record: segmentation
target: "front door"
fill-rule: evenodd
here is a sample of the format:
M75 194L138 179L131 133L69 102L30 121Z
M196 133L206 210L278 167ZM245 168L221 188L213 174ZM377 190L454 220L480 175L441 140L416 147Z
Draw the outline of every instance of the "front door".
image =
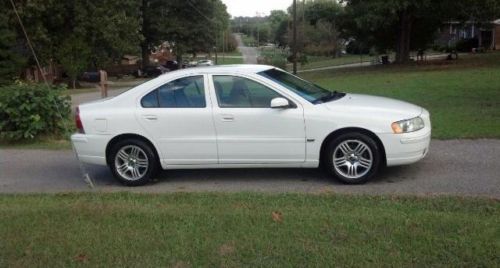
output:
M215 129L213 121L212 108L207 99L206 82L207 76L200 75L176 79L152 91L143 97L137 115L139 121L149 135L155 139L161 150L160 154L163 162L168 165L214 164L218 163Z
M269 87L249 78L229 75L212 75L212 80L216 98L213 98L213 108L217 137L217 142L220 164L276 164L301 163L305 161L305 135L303 109L299 104L293 104L293 107L285 109L271 109L270 104L272 99L283 96Z

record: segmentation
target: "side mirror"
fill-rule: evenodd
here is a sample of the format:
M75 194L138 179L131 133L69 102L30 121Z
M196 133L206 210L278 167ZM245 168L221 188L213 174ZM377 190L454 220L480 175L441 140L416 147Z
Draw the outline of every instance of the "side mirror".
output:
M290 106L290 104L288 100L287 99L278 97L271 100L271 108L276 109L282 109L289 108Z

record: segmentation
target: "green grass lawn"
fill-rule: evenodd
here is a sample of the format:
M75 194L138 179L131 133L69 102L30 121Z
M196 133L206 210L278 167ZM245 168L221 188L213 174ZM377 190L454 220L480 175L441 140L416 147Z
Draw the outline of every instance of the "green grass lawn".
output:
M247 35L243 34L241 36L243 44L246 46L252 47L250 46L256 46L256 42L257 43L254 37L252 36Z
M335 58L323 57L308 57L308 63L304 65L298 64L298 70L306 70L325 67L342 65L356 63L365 62L369 62L376 58L368 55L352 55L344 55L340 57ZM290 71L293 67L289 64L288 68Z
M243 64L244 62L243 57L239 58L229 57L223 57L222 54L218 56L218 65L222 65L237 64ZM215 59L214 60L215 62Z
M480 55L463 56L458 62L447 62L439 61L432 64L407 66L381 66L340 70L333 70L300 74L304 78L309 79L329 89L354 93L363 93L390 97L411 102L424 107L430 111L433 125L433 137L441 139L468 138L500 138L500 52Z
M218 65L241 64L243 64L244 60L243 59L243 55L238 51L235 51L231 52L225 52L227 53L218 52L217 66ZM209 56L205 54L199 54L196 60L208 59L212 60L215 65L215 56L213 53L210 58Z
M0 195L0 267L68 267L86 265L106 267L126 266L157 267L326 267L338 266L383 267L415 267L438 266L463 267L494 267L500 263L500 201L484 199L441 197L422 198L412 197L372 197L333 195L307 195L287 194L275 195L240 193L236 194L180 194L154 195L116 194L4 195Z
M0 149L23 149L44 150L68 150L72 149L71 142L70 144L69 138L65 139L60 137L56 138L39 138L34 140L22 141L9 141L0 139Z
M235 51L229 52L227 52L223 53L227 56L235 56L242 57L242 56L241 52L237 49ZM222 54L222 52L218 52L221 54Z

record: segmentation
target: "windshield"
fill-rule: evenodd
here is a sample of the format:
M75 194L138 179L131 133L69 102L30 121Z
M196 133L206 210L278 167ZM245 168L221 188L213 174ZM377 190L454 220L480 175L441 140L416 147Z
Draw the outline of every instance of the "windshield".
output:
M326 102L341 98L345 95L345 94L332 91L325 89L319 86L304 80L298 77L277 69L271 69L258 73L258 74L267 78L283 86L297 94L313 104L317 104Z

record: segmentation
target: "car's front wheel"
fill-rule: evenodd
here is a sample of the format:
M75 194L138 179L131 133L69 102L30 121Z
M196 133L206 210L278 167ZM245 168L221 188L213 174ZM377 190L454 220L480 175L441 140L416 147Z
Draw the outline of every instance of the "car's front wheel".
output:
M328 144L326 161L328 171L341 181L348 184L361 184L366 182L372 178L377 172L379 168L381 160L381 154L376 142L372 138L367 135L359 133L347 133L339 136L334 139Z
M156 155L151 147L146 143L140 140L130 139L126 139L116 143L111 150L111 158L109 162L110 168L114 176L122 183L129 186L139 186L147 184L156 173L159 167Z

